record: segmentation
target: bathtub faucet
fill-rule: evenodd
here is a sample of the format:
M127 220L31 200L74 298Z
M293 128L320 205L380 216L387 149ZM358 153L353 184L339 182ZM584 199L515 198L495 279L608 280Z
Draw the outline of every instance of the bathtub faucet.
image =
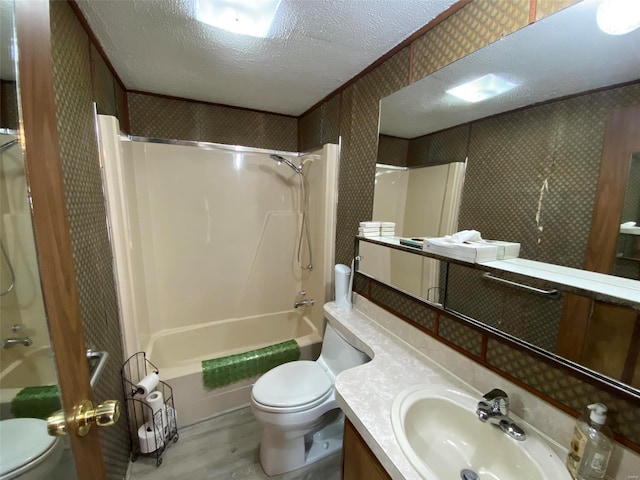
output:
M2 340L2 348L4 349L11 348L15 346L20 344L26 347L30 346L32 344L32 340L28 337L12 337L14 338L9 338Z
M309 299L307 300L303 300L295 301L293 307L296 308L303 306L304 307L309 307L314 305L314 301L313 299Z

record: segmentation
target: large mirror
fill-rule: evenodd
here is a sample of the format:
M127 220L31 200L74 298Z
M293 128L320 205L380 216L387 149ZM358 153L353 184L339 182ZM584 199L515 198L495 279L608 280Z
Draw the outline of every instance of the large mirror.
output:
M607 122L614 109L640 107L640 29L621 35L605 34L596 21L599 1L584 1L516 32L420 80L382 100L378 160L374 201L374 220L396 221L396 235L404 238L447 235L461 229L477 229L484 238L521 243L520 257L550 264L591 269L586 261L592 235L594 208L599 201L598 192ZM550 298L511 289L486 278L482 272L452 264L447 277L446 308L475 319L530 344L580 364L633 388L640 389L640 361L637 344L640 339L640 322L636 311L590 303L584 323L570 307L569 295ZM360 271L432 302L441 303L445 294L442 267L431 260L399 252L383 252L367 245ZM613 232L616 259L608 273L640 281L639 243L637 233L640 206L638 154L626 156L628 168L624 205L611 204L609 216L617 221ZM475 103L463 100L446 91L491 73L512 85L507 92ZM460 165L463 179L455 183L455 165ZM492 91L497 85L494 77L481 91ZM640 124L634 134L640 137Z

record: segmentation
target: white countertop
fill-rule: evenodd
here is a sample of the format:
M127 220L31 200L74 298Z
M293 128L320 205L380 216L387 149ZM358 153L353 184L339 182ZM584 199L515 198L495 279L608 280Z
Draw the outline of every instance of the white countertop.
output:
M391 406L395 396L404 389L410 386L422 383L456 385L461 384L446 378L445 372L422 355L362 314L354 310L350 311L338 309L333 302L324 305L326 317L329 323L357 348L368 354L373 359L364 365L350 369L339 374L335 381L336 398L342 409L379 460L393 479L421 480L420 477L400 449L393 432L391 424Z
M498 387L509 393L513 417L529 431L541 437L563 459L566 455L566 448L572 436L575 419L448 347L358 295L354 294L358 310L349 311L337 308L333 302L324 305L325 316L331 325L356 347L370 356L372 360L366 364L344 371L337 376L335 384L337 402L374 454L394 480L420 480L421 478L400 449L391 426L391 406L396 395L406 388L419 384L452 385L481 398L482 393ZM640 455L616 443L608 472L608 479L634 478L640 470Z

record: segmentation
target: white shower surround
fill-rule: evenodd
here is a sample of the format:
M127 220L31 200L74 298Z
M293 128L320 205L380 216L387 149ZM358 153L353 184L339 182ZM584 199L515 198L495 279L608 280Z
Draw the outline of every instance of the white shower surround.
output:
M337 162L337 145L327 145L319 152L303 157L309 188L311 236L315 269L311 272L301 272L296 261L297 238L301 219L298 209L300 189L298 176L285 165L279 165L262 152L151 143L121 140L116 118L100 115L99 122L106 191L126 354L146 350L154 339L171 331L228 320L291 310L297 293L304 288L317 304L306 313L320 333L323 329L322 305L330 296L335 230L335 201Z

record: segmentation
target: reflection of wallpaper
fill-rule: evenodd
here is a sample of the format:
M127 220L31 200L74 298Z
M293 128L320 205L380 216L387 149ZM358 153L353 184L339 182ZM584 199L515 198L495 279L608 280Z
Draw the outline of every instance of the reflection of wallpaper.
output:
M468 124L438 132L410 139L406 139L380 134L379 139L377 163L391 165L412 167L426 165L436 165L464 161L467 155L468 140L470 128Z
M485 238L521 242L520 257L577 268L583 267L591 225L591 218L599 174L605 123L612 108L640 103L640 83L552 103L474 122L469 147L469 157L460 213L459 229L477 229ZM549 300L529 294L521 294L485 281L479 281L476 273L463 268L452 268L448 294L449 306L455 310L507 331L545 349L554 351L562 304L561 300Z
M469 131L469 125L463 125L461 126L452 128L424 136L414 138L409 141L409 150L407 160L407 166L430 165L434 165L447 163L464 161L467 155Z
M406 166L407 156L407 151L409 144L409 140L397 137L380 134L378 148L377 163L396 166Z

